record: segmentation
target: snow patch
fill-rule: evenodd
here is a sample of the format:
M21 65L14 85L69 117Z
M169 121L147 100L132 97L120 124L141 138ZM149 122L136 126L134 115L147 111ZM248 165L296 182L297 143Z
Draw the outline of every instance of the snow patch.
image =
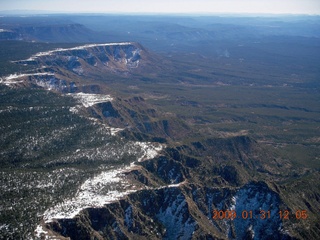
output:
M113 128L109 127L110 134L113 136L114 136L119 132L123 130L122 128Z
M70 96L71 96L79 101L84 105L82 106L88 107L92 106L98 103L108 102L113 100L113 99L110 95L96 94L91 94L85 93L79 92L81 93L72 93L66 94Z
M0 230L5 229L7 229L9 226L9 224L2 224L4 225L0 225Z
M79 113L79 111L77 107L71 107L70 106L69 111L75 114Z
M166 229L166 233L164 237L166 239L190 239L195 229L195 224L194 220L189 217L186 219L187 214L188 210L188 206L183 195L179 194L180 195L176 196L174 201L171 201L170 197L165 199L164 203L169 203L168 207L164 209L161 207L160 211L156 216L160 222L164 225Z
M155 158L158 154L163 148L163 145L159 144L153 144L149 142L136 142L135 144L139 146L142 150L144 153L138 160L138 162L140 162L149 159Z
M137 190L128 189L129 185L123 173L129 171L131 167L125 167L127 168L122 168L105 171L94 177L85 181L81 186L77 194L74 198L67 200L53 208L50 209L45 212L43 218L46 223L51 222L55 219L69 219L74 217L82 210L86 208L93 207L102 207L106 204L113 202Z
M36 235L37 239L51 239L53 238L49 238L48 233L41 225L38 225L36 228L35 233L35 237ZM41 238L44 237L46 238Z
M184 183L182 181L181 183L175 184L171 184L165 187L170 188L175 188L180 186Z
M231 199L231 203L230 210L235 210L237 201L237 199L234 195Z

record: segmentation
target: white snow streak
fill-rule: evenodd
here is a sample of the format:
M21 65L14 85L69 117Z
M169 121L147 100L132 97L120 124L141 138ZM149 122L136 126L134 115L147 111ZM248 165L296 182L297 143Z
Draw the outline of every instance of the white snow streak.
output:
M5 78L5 80L9 81L10 80L24 77L31 76L54 76L54 74L52 73L33 73L31 74L12 74Z
M0 83L2 83L8 85L23 82L23 80L18 81L16 80L24 77L35 76L54 76L54 74L52 73L33 73L31 74L11 74L3 79L4 78L0 78Z
M133 43L129 42L124 42L120 43L112 43L94 44L89 44L81 46L70 48L60 48L49 51L44 52L40 52L32 56L28 59L24 60L25 61L33 61L37 59L39 57L45 56L49 56L55 53L59 52L77 50L82 50L88 48L96 47L111 46L121 46L130 45Z
M92 106L98 103L108 102L113 100L113 98L109 95L95 94L91 94L85 93L79 92L81 93L72 93L66 94L70 96L71 96L80 101L83 105L83 106L88 107Z
M115 128L109 127L108 129L110 130L110 134L113 136L114 136L119 132L123 130L122 128Z

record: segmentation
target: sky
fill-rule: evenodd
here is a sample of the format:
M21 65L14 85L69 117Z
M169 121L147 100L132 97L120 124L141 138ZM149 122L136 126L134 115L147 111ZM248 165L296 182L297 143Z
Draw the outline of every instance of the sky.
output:
M320 15L320 0L0 0L0 11L24 10L39 11L82 13L181 13L199 13L203 14L210 13L260 13L283 14L315 14Z

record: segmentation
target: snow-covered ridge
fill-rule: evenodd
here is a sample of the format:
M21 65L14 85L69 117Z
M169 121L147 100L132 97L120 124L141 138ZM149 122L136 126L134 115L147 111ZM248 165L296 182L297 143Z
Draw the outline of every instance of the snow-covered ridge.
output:
M43 218L45 222L51 222L55 219L73 218L83 209L91 207L102 207L106 204L113 202L131 193L140 190L135 188L135 186L131 185L126 178L124 173L129 172L135 168L134 162L129 166L105 170L96 176L85 181L80 187L75 197L64 202L50 209L45 212ZM163 148L163 145L146 142L143 142L132 143L142 148L142 156L138 159L145 159L148 157L153 158L158 155Z
M54 219L61 219L72 218L76 216L80 211L86 208L93 207L101 207L106 204L110 203L117 200L135 190L129 189L129 184L125 179L123 173L129 170L128 166L127 168L122 168L110 170L105 171L94 177L85 181L81 186L78 191L77 195L73 198L62 203L53 208L50 209L45 212L43 217L45 222L50 222Z
M17 80L25 77L34 76L54 76L54 74L52 73L31 73L29 74L10 74L9 76L2 78L0 78L0 83L8 85L17 83L22 82L23 82L23 80L19 81Z
M74 218L81 210L92 207L102 207L106 204L113 202L137 190L132 187L125 178L123 173L129 171L131 167L125 167L127 168L122 168L107 170L92 178L85 181L81 186L78 191L77 195L71 199L65 201L54 207L49 209L44 213L43 218L44 222L47 223L54 221L54 219L67 219ZM35 230L35 236L40 240L42 236L45 239L50 239L48 230L42 225L40 223Z
M40 52L36 54L25 60L23 61L33 61L39 57L45 56L49 56L55 53L67 51L80 50L96 47L113 46L122 46L131 45L134 43L130 42L121 42L119 43L112 43L94 44L88 44L71 48L59 48L52 50L44 52Z
M92 94L80 92L81 93L72 93L66 94L70 96L71 96L79 101L83 106L88 107L92 106L98 103L108 102L113 100L113 99L110 95L96 94Z
M112 43L90 44L69 48L60 48L44 52L40 52L33 55L29 58L25 60L11 61L14 63L37 66L43 60L42 66L37 69L35 73L12 74L6 77L0 78L0 83L8 85L22 83L25 77L33 77L30 82L44 88L64 92L76 92L69 89L75 87L71 84L73 80L65 76L55 77L55 74L50 72L38 72L38 69L53 66L57 64L61 67L80 75L89 75L93 70L91 69L83 68L83 62L86 62L90 66L100 68L99 71L110 71L117 72L128 71L139 66L141 56L140 55L141 49L136 46L134 42L121 42L119 43ZM114 49L107 49L108 46L114 46ZM84 49L87 51L78 51Z
M54 76L54 74L52 73L32 73L30 74L10 74L9 76L5 77L5 80L8 81L15 79L22 78L22 77L35 76Z

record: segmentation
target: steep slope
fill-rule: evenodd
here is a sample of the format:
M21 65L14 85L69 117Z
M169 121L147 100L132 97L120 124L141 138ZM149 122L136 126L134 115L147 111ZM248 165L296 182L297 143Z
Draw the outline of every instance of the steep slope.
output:
M273 237L276 239L291 239L288 235L283 232L280 219L276 221L270 220L277 217L277 208L271 209L271 216L270 219L256 219L255 217L260 215L258 211L254 213L254 219L220 220L213 220L211 209L216 206L232 205L233 199L237 199L240 203L234 205L236 210L241 213L253 207L260 206L279 205L279 198L269 189L259 183L253 183L236 190L230 191L226 189L219 190L215 189L207 189L203 191L196 188L184 187L183 188L171 187L150 191L145 190L132 194L127 198L116 203L109 204L100 209L94 208L87 209L74 219L64 219L50 225L51 229L62 234L72 239L87 239L93 236L103 239L111 239L115 238L122 239L204 239L208 238L221 239L269 239ZM255 196L249 198L240 194L249 192ZM205 200L192 195L192 193L201 196L206 196ZM241 201L246 201L246 204L241 204Z
M85 73L81 67L83 63L86 66L95 66L102 71L105 68L116 71L127 71L131 68L137 68L139 64L139 61L142 57L143 48L138 43L132 43L126 42L124 43L91 44L67 49L58 49L46 52L42 52L35 55L28 59L20 61L17 63L24 64L44 65L50 67L56 66L57 67L62 67L72 71L78 74Z
M225 173L217 173L214 164L203 159L193 158L183 154L181 150L167 149L164 155L138 163L143 168L138 168L127 173L127 179L138 182L147 188L128 195L121 200L114 203L107 204L102 207L85 209L72 219L58 219L46 223L47 234L56 236L60 238L69 237L77 240L80 232L81 239L87 239L94 236L99 239L198 239L269 239L273 237L277 239L291 239L290 235L284 230L282 221L278 215L279 209L286 207L279 194L263 182L255 181L250 175L255 171L253 167L248 169L233 160L241 161L245 163L252 161L259 161L253 157L259 152L259 146L255 143L248 144L248 138L244 141L240 138L232 139L224 139L225 145L235 144L241 155L246 155L249 159L242 159L236 152L224 160L234 172L226 170ZM227 215L215 218L215 211L228 211L236 211L237 217L233 218ZM219 160L215 159L217 165Z

